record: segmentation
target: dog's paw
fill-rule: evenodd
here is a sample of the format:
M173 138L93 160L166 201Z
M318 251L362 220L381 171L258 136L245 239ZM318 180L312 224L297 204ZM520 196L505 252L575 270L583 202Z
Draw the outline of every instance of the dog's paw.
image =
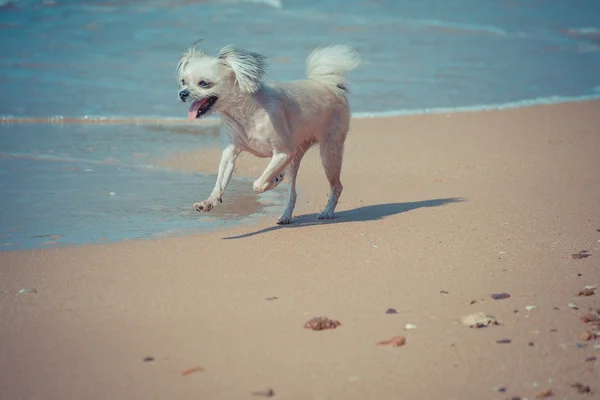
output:
M201 212L206 212L210 211L213 207L213 203L209 201L203 201L199 203L195 203L193 206L196 211Z
M291 223L292 219L291 217L283 216L282 216L278 218L276 222L277 225L286 225Z
M285 172L282 172L269 182L268 183L264 183L257 180L253 183L253 188L256 193L262 193L273 189L282 182L285 176Z
M268 190L269 188L269 184L266 182L262 182L258 180L256 180L253 184L253 190L257 193L262 193Z
M333 219L334 217L334 213L332 212L322 211L317 217L317 219L322 220L326 220Z
M270 187L271 189L273 188L283 181L285 174L283 171L282 173L281 173L271 181Z

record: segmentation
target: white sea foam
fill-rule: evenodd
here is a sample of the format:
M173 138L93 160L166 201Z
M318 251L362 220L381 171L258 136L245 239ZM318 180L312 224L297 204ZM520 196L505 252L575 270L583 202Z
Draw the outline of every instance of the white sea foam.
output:
M368 118L389 117L434 114L445 114L465 112L471 112L495 110L502 110L520 108L541 105L546 105L587 101L600 99L600 94L596 95L578 96L556 96L536 98L504 103L490 104L470 106L450 107L436 107L411 110L397 110L378 112L373 112L369 113L361 112L353 113L351 117L358 118ZM600 91L600 86L597 87L598 91Z
M372 118L406 116L433 114L444 114L511 109L544 105L590 101L600 99L600 85L592 89L599 94L580 96L555 96L535 98L503 103L495 103L471 106L443 107L437 107L414 109L379 111L375 112L352 112L352 118ZM80 117L69 118L67 124L90 124L157 125L182 125L202 127L213 127L219 124L218 116L214 115L200 121L192 121L179 117L156 116L151 118L143 117L135 117L125 118L116 116ZM0 116L0 123L9 124L41 123L64 124L65 118L60 116L49 118L32 118L12 116Z

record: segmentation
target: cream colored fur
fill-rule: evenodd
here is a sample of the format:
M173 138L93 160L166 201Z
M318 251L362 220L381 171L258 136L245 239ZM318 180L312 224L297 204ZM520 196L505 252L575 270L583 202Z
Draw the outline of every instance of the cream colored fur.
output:
M296 200L296 177L302 157L311 146L319 143L322 162L330 187L329 201L317 218L322 219L333 218L336 205L343 188L340 179L344 146L350 122L350 113L346 95L347 87L344 74L357 66L360 62L358 54L348 46L337 45L317 49L307 59L307 79L289 82L266 83L263 79L266 67L265 58L259 54L229 46L222 49L216 57L209 56L196 50L194 45L181 58L177 66L177 75L181 93L185 91L186 100L197 101L214 96L218 98L210 111L220 112L223 150L215 187L208 199L194 205L197 211L208 211L220 202L234 170L236 159L243 150L256 156L271 159L267 167L252 186L258 194L273 189L287 176L290 183L287 205L277 224L290 224Z

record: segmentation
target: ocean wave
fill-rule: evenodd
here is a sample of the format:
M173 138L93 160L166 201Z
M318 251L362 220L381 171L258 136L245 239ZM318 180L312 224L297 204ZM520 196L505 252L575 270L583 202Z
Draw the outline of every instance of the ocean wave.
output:
M594 27L582 27L580 28L569 28L564 30L564 32L568 34L579 35L600 35L600 28Z
M478 33L499 36L503 36L508 35L508 31L501 27L493 25L481 24L472 24L436 19L420 19L399 17L392 14L388 16L381 15L377 15L376 27L395 25L409 27L416 30L445 30L452 32ZM351 24L374 27L374 18L361 13L350 13L317 11L310 9L309 10L290 9L286 10L282 10L281 14L292 19L298 19L312 21L344 21L345 24Z
M0 116L0 124L93 124L112 124L117 125L122 124L145 125L189 125L193 124L210 125L218 124L219 119L214 117L204 119L200 121L192 121L179 117L174 117L160 116L156 117L120 116L93 116L71 117L62 116L42 117L23 117L7 115L5 116Z
M405 116L432 114L441 114L512 109L543 105L591 101L600 99L600 84L590 90L599 94L576 96L551 96L520 100L512 102L450 107L436 107L400 110L391 110L376 112L352 112L352 118L371 118ZM65 124L130 125L183 125L192 126L196 125L207 126L214 126L219 124L219 117L213 116L197 121L191 121L178 117L159 116L155 117L144 117L102 116L64 117L60 116L52 117L30 117L0 116L0 124Z
M282 4L281 0L221 0L220 3L254 3L256 4L265 5L273 8L280 9L282 8Z
M471 112L497 110L503 110L545 105L567 103L582 102L600 99L600 94L595 95L575 96L558 96L542 97L538 98L521 100L512 102L458 107L439 107L425 108L413 110L400 110L377 112L359 112L351 114L353 118L371 118L390 117L435 114L446 114L464 112Z
M84 7L100 8L104 10L115 10L123 6L136 6L144 8L151 7L171 7L179 5L188 5L196 3L190 0L147 0L143 1L133 0L122 0L117 3L116 2L87 0L87 1L75 0L0 0L0 8L11 8L16 7L23 8L39 6L54 7L64 5L78 4ZM226 4L247 3L256 4L278 9L282 9L282 4L281 0L205 0L203 1L197 1L197 3L207 3Z

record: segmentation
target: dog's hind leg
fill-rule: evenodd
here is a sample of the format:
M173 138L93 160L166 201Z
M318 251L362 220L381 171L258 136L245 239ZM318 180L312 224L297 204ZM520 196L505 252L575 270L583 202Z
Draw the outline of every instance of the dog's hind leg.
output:
M346 131L343 134L337 135L326 136L326 140L320 143L320 150L322 162L326 176L330 185L330 192L327 204L323 210L318 216L318 219L330 219L334 218L334 211L343 189L343 186L340 180L341 169L343 160L344 142L346 135Z
M293 158L287 168L286 174L288 175L290 183L288 194L288 198L286 206L282 215L278 218L277 223L281 225L290 223L292 219L292 215L295 205L297 196L296 189L296 180L299 167L302 159L307 150L311 147L314 142L310 142L300 147Z

